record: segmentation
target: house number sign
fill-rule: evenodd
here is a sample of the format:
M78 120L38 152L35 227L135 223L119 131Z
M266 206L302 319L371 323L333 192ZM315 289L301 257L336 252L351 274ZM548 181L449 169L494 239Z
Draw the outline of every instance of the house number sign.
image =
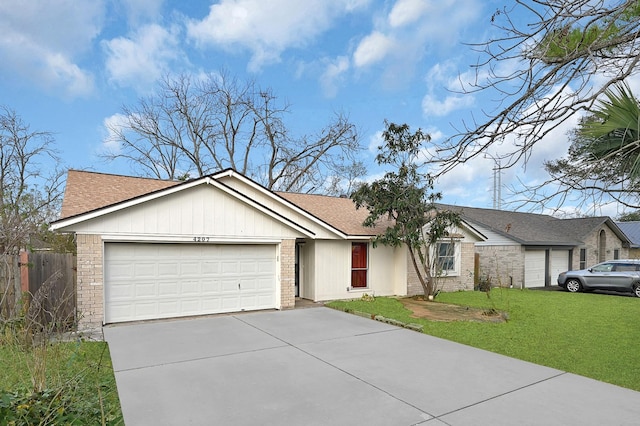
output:
M210 237L206 236L194 236L193 239L194 242L208 242L210 241Z

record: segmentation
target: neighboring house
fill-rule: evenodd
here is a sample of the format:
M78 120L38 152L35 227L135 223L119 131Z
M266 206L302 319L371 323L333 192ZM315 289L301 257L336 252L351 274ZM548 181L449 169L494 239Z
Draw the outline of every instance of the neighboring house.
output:
M626 222L616 222L617 225L628 238L631 243L629 250L628 258L635 259L640 258L640 221L630 221Z
M486 240L476 243L476 252L480 257L480 276L489 277L493 285L518 288L550 286L555 284L559 273L568 270L583 269L600 261L628 257L630 241L615 223L609 217L599 217L568 219L560 219L546 215L464 207L457 207L464 220L486 236Z
M263 309L281 309L293 307L297 296L315 301L358 298L365 293L380 295L412 295L422 291L411 268L405 247L372 246L371 239L390 224L382 219L375 228L364 228L362 223L367 215L366 209L356 210L351 199L307 194L276 193L231 170L184 182L129 177L71 170L68 174L61 218L52 224L52 230L75 233L77 245L77 304L80 328L97 327L105 323ZM463 223L439 248L454 248L453 252L443 250L442 264L448 265L441 283L445 290L473 289L474 244L484 239L481 233Z

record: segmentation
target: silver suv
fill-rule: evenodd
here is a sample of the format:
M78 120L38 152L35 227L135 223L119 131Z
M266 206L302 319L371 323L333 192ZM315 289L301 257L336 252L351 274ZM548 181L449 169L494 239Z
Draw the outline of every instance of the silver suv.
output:
M558 285L570 292L587 291L596 289L603 290L609 290L623 292L632 292L636 297L640 297L640 260L636 259L629 260L612 260L598 264L588 269L564 272L558 275Z

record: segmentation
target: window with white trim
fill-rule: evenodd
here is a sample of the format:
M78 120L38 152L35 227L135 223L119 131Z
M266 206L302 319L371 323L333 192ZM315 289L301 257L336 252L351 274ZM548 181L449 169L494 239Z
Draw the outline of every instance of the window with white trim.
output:
M440 275L449 276L458 275L460 274L461 252L460 241L449 240L447 241L441 241L436 243L435 252L434 254L437 256L435 265L437 269L436 273Z

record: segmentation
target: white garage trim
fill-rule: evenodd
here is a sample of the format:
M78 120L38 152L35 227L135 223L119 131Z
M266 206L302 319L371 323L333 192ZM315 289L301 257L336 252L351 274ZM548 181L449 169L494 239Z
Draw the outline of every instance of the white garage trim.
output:
M104 242L104 297L105 323L220 313L277 308L277 245L239 244L192 244L126 243Z

